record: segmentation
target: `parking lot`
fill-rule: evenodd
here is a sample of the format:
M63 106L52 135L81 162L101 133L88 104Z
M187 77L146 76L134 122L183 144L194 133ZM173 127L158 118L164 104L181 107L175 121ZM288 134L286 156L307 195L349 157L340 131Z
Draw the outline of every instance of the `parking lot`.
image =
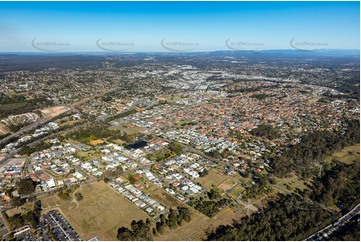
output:
M81 239L74 229L64 217L57 211L51 211L41 217L41 222L40 224L42 231L46 231L47 227L51 229L52 233L52 235L45 234L43 235L43 239L55 239L61 241L80 241ZM50 238L53 237L55 238Z

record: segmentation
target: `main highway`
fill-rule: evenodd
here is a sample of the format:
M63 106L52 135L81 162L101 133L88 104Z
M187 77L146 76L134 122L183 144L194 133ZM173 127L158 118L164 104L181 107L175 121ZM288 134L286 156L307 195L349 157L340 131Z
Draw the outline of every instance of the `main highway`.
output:
M357 205L351 210L346 214L337 220L336 222L332 223L324 228L313 234L304 240L307 241L323 241L327 239L332 233L339 229L352 219L352 218L358 214L360 214L360 203Z

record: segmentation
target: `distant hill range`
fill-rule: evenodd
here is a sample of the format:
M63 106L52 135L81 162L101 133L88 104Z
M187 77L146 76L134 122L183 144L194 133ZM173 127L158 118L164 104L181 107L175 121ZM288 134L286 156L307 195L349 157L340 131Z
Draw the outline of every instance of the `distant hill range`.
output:
M359 59L360 55L360 50L348 49L334 49L312 50L299 50L287 49L283 50L265 50L249 51L243 50L237 51L227 50L203 52L119 52L115 53L107 52L56 52L6 52L0 53L0 72L23 70L37 71L49 68L99 68L102 62L112 57L124 57L124 61L122 62L122 66L132 66L145 62L144 58L152 57L162 61L172 60L173 61L189 59L191 57L197 59L201 58L205 59L209 58L210 61L218 61L212 57L246 57L254 61L270 59L276 60L289 59L316 58L320 59L331 58L330 61L334 58L351 58Z

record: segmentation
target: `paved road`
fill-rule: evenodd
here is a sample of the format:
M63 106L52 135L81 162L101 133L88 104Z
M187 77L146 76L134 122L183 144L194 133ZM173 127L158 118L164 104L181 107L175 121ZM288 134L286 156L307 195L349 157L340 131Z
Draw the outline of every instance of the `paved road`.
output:
M337 230L344 225L356 215L360 213L360 203L353 208L353 209L343 216L336 221L338 222L335 222L329 225L317 232L305 239L305 241L322 241L326 239L331 233Z
M0 140L0 146L8 142L10 139L18 137L23 134L40 125L44 123L46 119L42 119L38 121L27 126L26 126L18 131Z
M52 117L45 119L41 119L38 121L34 123L24 127L18 131L0 140L0 146L7 143L10 139L19 137L20 136L30 131L35 128L44 124L51 121L52 120L57 118L61 115L74 111L76 108L85 103L95 98L105 95L111 92L117 90L121 88L114 88L107 90L107 89L102 92L86 98L84 98L80 100L69 105L68 110L62 113Z
M75 109L73 108L69 108L68 110L62 113L52 117L46 119L42 119L25 127L14 133L0 140L0 146L7 143L10 139L19 137L20 136L40 126L57 118L61 115L63 115L71 112Z
M59 116L75 110L75 108L84 103L88 101L97 97L102 96L108 93L117 89L118 88L114 88L107 91L82 100L72 104L72 108L71 108L65 112L53 117L46 119L41 120L37 122L27 126L23 128L17 132L10 135L1 140L0 141L0 147L3 143L4 144L10 140L12 138L16 138L27 132L31 131L33 129L59 117ZM8 160L14 157L21 149L22 148L18 148L8 153L8 155L0 161L0 165L1 165L5 164ZM92 123L89 122L82 124L72 127L67 130L60 131L55 134L57 134L69 131L73 129L84 127L91 124ZM50 137L51 136L55 133L51 133L40 139L35 140L26 146L30 146L35 143ZM142 101L140 100L136 100L125 112L132 110ZM96 122L103 121L107 121L117 115L119 115L119 113L117 114L105 117L105 119L96 120Z
M0 165L1 165L5 164L8 160L15 156L20 150L20 148L19 148L17 149L16 149L10 152L6 157L1 160L0 161Z

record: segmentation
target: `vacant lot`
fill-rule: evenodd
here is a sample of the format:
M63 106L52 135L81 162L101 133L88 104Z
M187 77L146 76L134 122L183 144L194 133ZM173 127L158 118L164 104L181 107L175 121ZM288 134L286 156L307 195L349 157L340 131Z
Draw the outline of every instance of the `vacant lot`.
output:
M18 102L20 103L16 103L4 104L0 105L0 111L8 111L16 109L18 109L27 105L27 102Z
M145 130L145 128L137 126L133 124L121 124L116 121L112 121L111 123L112 125L110 129L119 129L125 132L129 135L133 135L138 133L143 130Z
M0 136L3 135L8 134L10 131L10 129L6 126L4 124L0 123Z
M75 126L76 124L80 124L82 122L78 120L70 120L65 122L60 124L59 126L62 127L64 127L68 126L66 127Z
M234 187L232 189L229 194L232 196L234 197L232 198L238 198L242 193L243 191L244 193L245 189L242 185L239 184Z
M63 106L55 106L53 107L49 107L42 110L41 111L42 115L46 118L53 117L61 114L62 113L66 112L68 109L67 107Z
M98 183L89 184L82 186L79 192L83 195L84 199L76 204L76 202L68 201L61 201L55 194L51 197L42 199L44 208L45 209L49 210L54 207L60 209L66 218L74 227L83 238L83 239L88 240L96 235L101 240L116 240L117 229L122 226L129 227L132 220L144 220L148 217L145 212L136 207L129 201L103 182L96 182Z
M306 101L309 103L315 103L320 99L318 98L311 98Z
M189 222L183 222L182 227L178 227L174 230L170 230L168 226L166 230L166 231L163 235L159 235L154 238L154 240L161 241L175 241L184 240L182 241L189 240L202 240L203 238L205 229L207 229L210 224L210 218L204 215L192 208L191 209L192 215L192 220Z
M210 189L212 188L212 185L216 187L218 186L224 181L228 178L227 175L221 173L217 170L215 169L213 169L209 171L209 174L203 177L197 178L196 181L200 183L207 188Z
M242 217L246 215L246 209L242 206L237 207L239 208L234 209L227 207L226 207L214 216L211 220L212 227L215 228L219 226L220 225L230 224L234 221L232 220L238 220Z
M119 145L122 145L126 142L120 139L116 139L111 141L112 142Z
M88 151L78 151L78 152L74 154L74 156L82 160L87 161L99 159L101 158L101 153L99 151L95 151L92 150Z
M187 241L198 241L206 239L206 231L210 231L218 227L219 225L230 224L232 223L233 219L237 220L246 214L244 208L235 210L227 207L215 215L212 219L191 208L192 214L192 220L188 223L183 221L182 227L179 227L171 231L167 226L166 232L162 235L157 235L153 240L162 241L180 241L178 240Z
M237 185L237 182L230 178L227 179L220 184L218 185L218 189L219 188L224 191L226 192L231 189Z
M45 210L52 209L52 208L64 206L67 203L59 199L56 195L51 195L53 196L48 196L41 198L42 206L43 209Z
M14 216L16 214L25 214L33 209L33 205L30 203L28 203L24 205L16 208L11 209L6 211L6 214L10 217Z
M351 146L346 147L339 152L334 153L332 156L326 158L325 161L328 162L332 161L334 159L347 164L351 164L354 160L359 161L360 157L360 146L358 143L357 145Z
M306 188L305 181L299 178L294 173L291 177L285 178L277 178L276 181L277 184L280 188L288 190L291 192L293 191L297 188L301 190L303 190Z
M171 195L169 194L164 190L152 184L149 184L149 187L147 188L142 189L144 192L157 201L169 208L171 207L184 206L184 203L183 203Z

